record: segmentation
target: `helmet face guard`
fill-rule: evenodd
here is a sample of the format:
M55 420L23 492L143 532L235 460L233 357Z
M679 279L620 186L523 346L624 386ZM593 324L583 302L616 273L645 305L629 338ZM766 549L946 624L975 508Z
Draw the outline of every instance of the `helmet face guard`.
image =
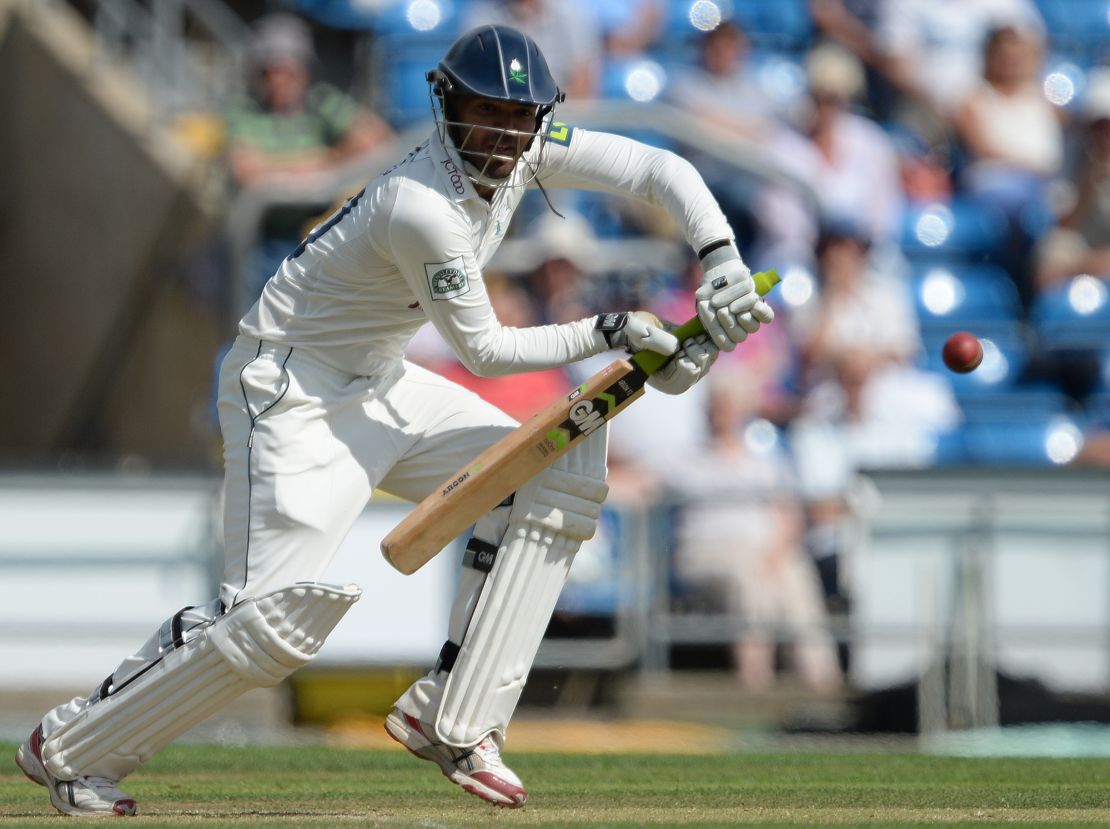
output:
M462 157L468 174L478 185L497 187L511 183L518 160L532 145L544 119L564 97L550 73L546 61L533 40L518 30L503 25L490 25L477 28L457 38L435 70L427 73L433 112L440 138L446 145L448 138ZM536 107L535 123L531 131L476 124L457 120L455 111L460 97L482 98ZM498 134L495 148L491 153L468 149L477 132ZM500 166L504 162L513 162L512 172L502 178L489 175L492 166ZM527 171L522 184L527 184L536 173L534 168Z

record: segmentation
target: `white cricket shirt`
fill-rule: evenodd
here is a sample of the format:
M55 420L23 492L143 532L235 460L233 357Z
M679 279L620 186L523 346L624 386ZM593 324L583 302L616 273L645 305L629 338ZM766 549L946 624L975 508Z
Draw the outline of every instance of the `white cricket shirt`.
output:
M518 329L500 326L490 305L481 272L499 246L523 193L526 164L539 164L538 178L546 187L569 187L625 194L662 206L675 220L694 250L733 234L711 193L691 164L675 154L608 133L592 132L555 122L547 124L547 142L536 141L514 171L515 186L500 187L489 203L473 187L454 148L441 142L436 132L399 164L382 173L324 222L284 261L239 325L243 335L306 350L326 364L356 376L384 373L398 364L411 337L429 319L468 369L483 377L561 366L607 350L593 330L593 318L562 324Z

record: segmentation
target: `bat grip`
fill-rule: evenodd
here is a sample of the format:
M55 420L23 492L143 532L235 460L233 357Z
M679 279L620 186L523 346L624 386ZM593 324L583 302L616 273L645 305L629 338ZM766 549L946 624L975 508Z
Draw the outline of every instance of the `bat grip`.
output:
M670 360L672 355L666 355L645 349L631 356L631 361L649 376ZM757 294L764 296L781 280L774 268L753 274ZM695 315L672 332L681 343L690 338L705 332L702 321Z

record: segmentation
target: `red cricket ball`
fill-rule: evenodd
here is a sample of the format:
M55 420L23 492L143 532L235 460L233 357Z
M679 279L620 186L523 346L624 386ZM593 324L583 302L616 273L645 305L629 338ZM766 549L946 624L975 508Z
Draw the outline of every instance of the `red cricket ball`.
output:
M951 371L959 373L967 373L979 366L983 358L983 349L981 344L975 336L965 331L960 331L953 334L945 341L942 352L943 361Z

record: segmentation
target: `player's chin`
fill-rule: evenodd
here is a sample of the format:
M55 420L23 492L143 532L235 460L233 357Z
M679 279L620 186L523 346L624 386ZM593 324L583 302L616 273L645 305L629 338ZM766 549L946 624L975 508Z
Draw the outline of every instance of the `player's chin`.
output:
M511 176L516 165L516 161L502 160L495 159L491 161L486 171L486 175L491 178L498 179L506 179Z

